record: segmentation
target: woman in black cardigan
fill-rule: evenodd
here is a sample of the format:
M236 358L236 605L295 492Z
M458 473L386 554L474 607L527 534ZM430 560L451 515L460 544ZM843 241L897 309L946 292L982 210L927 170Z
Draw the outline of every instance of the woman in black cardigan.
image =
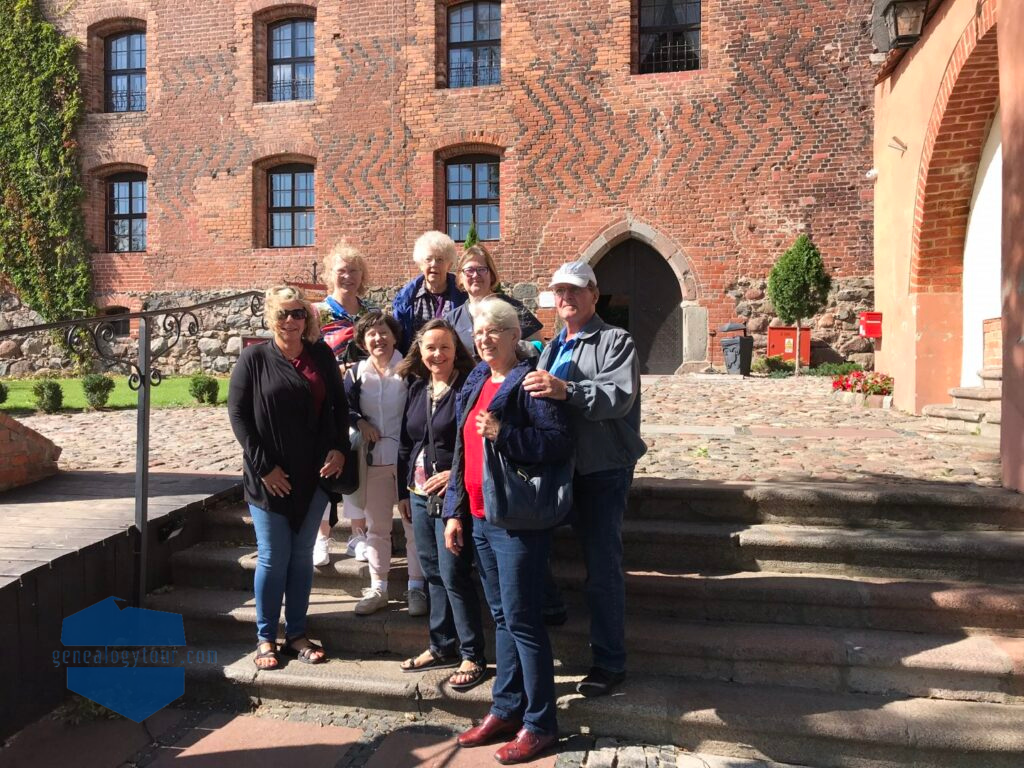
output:
M349 447L347 402L338 368L330 348L320 339L316 312L297 289L283 285L266 291L265 320L274 333L273 341L244 348L231 376L228 404L231 427L244 452L243 484L257 536L258 556L255 583L258 641L255 663L259 669L277 669L277 636L282 600L285 604L285 642L279 650L309 664L325 661L324 649L306 638L306 617L312 583L312 550L318 525L328 500L320 485L321 479L339 476Z
M409 385L401 431L398 460L399 504L404 514L411 514L417 549L429 595L429 648L402 663L402 671L413 672L432 668L460 666L449 678L449 685L456 690L466 690L479 683L485 673L484 640L479 600L472 578L472 547L467 547L457 556L446 549L440 506L448 483L456 436L455 397L474 365L471 355L460 342L454 328L444 320L434 318L423 326L398 370L400 374L408 377ZM431 515L431 502L437 515Z

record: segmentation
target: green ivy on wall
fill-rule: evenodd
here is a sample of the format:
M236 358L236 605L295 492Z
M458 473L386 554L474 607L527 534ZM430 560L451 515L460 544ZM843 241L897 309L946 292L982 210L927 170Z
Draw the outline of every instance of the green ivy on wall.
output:
M83 110L79 73L74 63L78 45L43 18L34 0L0 0L0 125L0 274L12 285L22 301L49 321L63 320L90 308L91 278L81 205L83 195L74 132Z

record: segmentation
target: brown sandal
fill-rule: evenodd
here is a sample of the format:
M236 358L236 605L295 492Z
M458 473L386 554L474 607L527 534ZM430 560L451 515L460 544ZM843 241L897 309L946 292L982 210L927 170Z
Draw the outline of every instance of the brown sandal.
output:
M299 661L308 664L320 664L326 662L326 654L322 646L309 640L306 635L302 635L288 639L285 644L281 649L281 653L294 657ZM295 643L305 640L305 645L296 648Z
M482 682L486 674L487 670L486 665L478 662L474 662L467 659L463 663L468 663L472 665L467 669L459 669L452 673L448 680L449 687L456 691L468 691ZM460 677L464 679L456 684L455 679Z
M258 644L254 660L254 665L260 670L275 670L279 668L280 664L277 652L276 644L269 641L261 641ZM274 663L263 665L258 662L271 659ZM269 646L266 650L263 646Z
M419 672L432 669L451 668L458 666L461 660L455 658L444 657L437 654L429 648L417 656L409 658L402 662L400 667L403 672ZM417 664L417 661L425 654L429 655L429 660L425 662Z

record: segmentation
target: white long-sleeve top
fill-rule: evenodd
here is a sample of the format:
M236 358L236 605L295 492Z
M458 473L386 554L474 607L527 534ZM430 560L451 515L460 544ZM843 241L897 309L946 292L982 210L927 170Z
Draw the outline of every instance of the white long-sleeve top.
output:
M401 424L404 411L407 389L406 381L396 374L396 368L403 358L400 352L395 351L384 374L380 375L370 358L358 363L354 376L360 383L358 410L362 416L381 432L381 440L376 443L372 453L372 465L385 466L397 463Z

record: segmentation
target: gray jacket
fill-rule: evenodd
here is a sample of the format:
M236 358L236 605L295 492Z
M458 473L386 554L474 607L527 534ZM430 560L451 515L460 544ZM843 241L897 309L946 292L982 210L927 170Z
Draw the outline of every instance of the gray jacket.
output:
M640 384L639 365L632 337L627 331L607 324L596 314L577 335L567 382L567 403L576 438L576 470L579 475L610 469L632 467L648 448L640 436ZM547 346L541 354L537 368L548 370L553 360L555 348L553 344Z

